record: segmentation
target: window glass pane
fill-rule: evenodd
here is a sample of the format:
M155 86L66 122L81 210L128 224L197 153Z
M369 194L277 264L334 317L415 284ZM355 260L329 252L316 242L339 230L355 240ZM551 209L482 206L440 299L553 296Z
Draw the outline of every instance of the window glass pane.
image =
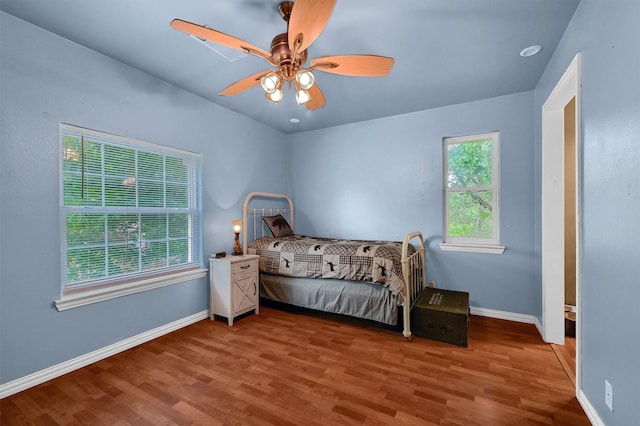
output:
M105 155L105 206L135 206L136 195L135 192L135 151L130 149L105 145L104 149Z
M78 282L101 278L105 276L106 253L103 247L92 247L88 248L85 247L77 249L69 249L67 252L67 263L66 267L67 271L67 282Z
M448 196L449 212L449 224L448 235L454 237L485 238L492 238L493 232L492 197L494 192L488 190L481 191L449 192Z
M62 153L63 163L63 168L64 172L73 172L80 173L82 170L82 157L81 159L82 151L81 143L78 138L68 137L63 137L63 149Z
M142 269L155 269L167 266L167 241L157 241L153 242L143 241L144 246L142 252Z
M108 217L108 238L109 244L136 243L139 239L139 235L138 228L139 230L138 215L132 214L110 214Z
M63 178L64 201L64 205L71 206L83 206L84 204L82 188L82 177L80 174L76 174L66 173Z
M136 206L136 198L135 177L127 178L108 176L110 177L105 177L105 206Z
M131 241L127 243L110 246L108 250L109 256L109 276L114 276L129 273L134 273L139 271L139 266L140 262L139 257L139 243L136 241Z
M169 217L169 223L168 230L170 238L185 238L188 234L188 214L170 214Z
M188 243L186 239L184 240L175 240L169 241L169 257L168 259L169 265L177 265L188 262Z
M84 196L81 195L83 202L84 203L79 205L90 206L99 206L103 204L103 197L102 178L99 176L93 176L85 175L84 182Z
M98 244L104 246L105 230L105 219L103 214L69 213L66 218L67 238L67 245L70 247L92 245Z
M164 207L164 185L162 181L152 181L139 179L138 184L139 192L138 197L139 195L138 205L141 207Z
M188 172L187 161L180 158L167 157L166 164L167 180L172 182L176 182L187 183L188 179Z
M468 187L492 185L492 140L481 140L470 142L448 144L448 187Z
M141 216L142 220L142 239L146 240L150 240L167 239L167 214L144 214Z
M182 208L188 208L188 188L186 184L179 184L167 183L167 207Z
M100 176L90 176L85 173L84 180L82 174L74 173L68 173L63 177L64 195L64 204L68 206L98 206L102 205L102 180Z
M126 178L131 176L135 176L136 171L135 158L135 151L131 149L108 145L104 145L104 162L105 174L119 178L121 181Z
M84 170L85 174L90 174L100 176L103 171L102 144L91 141L85 138L84 141L83 149L81 149L81 154L83 159L84 165Z
M139 172L138 176L143 179L164 180L164 156L158 154L145 152L139 152L138 163Z

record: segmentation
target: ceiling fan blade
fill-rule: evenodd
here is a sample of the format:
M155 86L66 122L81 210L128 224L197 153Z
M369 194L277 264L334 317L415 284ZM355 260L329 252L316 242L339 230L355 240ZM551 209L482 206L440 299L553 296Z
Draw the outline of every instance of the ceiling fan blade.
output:
M271 53L257 47L240 39L234 37L210 28L178 19L174 19L171 23L171 27L179 31L226 46L260 57L261 57L272 64Z
M308 110L314 110L322 107L326 104L324 96L322 92L319 88L317 84L315 84L308 89L309 94L311 99L305 103Z
M390 72L394 63L394 58L374 55L342 55L340 56L328 56L312 59L310 62L311 67L320 71L342 75L352 76L373 77L380 77L387 76Z
M295 50L297 41L299 43L298 52L305 50L310 46L323 31L334 8L336 0L296 0L292 9L288 24L288 33L289 47L292 52Z
M271 72L273 70L265 70L250 76L231 84L220 92L219 95L224 96L233 96L238 94L260 83L261 78Z

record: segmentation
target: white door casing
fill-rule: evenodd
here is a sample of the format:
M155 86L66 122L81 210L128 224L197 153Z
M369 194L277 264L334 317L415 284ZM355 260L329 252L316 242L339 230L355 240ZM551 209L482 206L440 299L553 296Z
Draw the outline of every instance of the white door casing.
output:
M564 206L564 181L563 177L564 167L564 107L574 96L576 99L576 198L576 302L577 310L576 333L576 390L579 390L580 338L581 311L580 307L581 257L581 189L582 185L581 174L580 76L581 54L578 52L542 107L542 194L541 205L542 245L542 318L543 338L547 343L564 344Z

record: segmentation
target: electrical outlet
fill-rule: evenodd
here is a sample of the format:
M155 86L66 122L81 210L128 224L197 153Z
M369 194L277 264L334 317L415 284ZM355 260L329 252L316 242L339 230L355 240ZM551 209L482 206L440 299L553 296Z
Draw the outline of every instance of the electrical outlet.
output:
M606 380L605 381L605 402L610 411L613 411L613 388L611 384Z

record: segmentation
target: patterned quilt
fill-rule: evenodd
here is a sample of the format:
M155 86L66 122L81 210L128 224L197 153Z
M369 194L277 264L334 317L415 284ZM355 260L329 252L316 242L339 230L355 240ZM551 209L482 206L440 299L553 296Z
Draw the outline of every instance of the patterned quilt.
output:
M398 298L397 304L403 303L405 286L402 271L402 242L346 240L303 236L299 234L285 237L264 237L252 242L248 247L255 249L260 258L259 263L260 271L265 273L297 277L341 279L374 283L378 283L386 287ZM413 247L409 246L410 254L416 251Z

